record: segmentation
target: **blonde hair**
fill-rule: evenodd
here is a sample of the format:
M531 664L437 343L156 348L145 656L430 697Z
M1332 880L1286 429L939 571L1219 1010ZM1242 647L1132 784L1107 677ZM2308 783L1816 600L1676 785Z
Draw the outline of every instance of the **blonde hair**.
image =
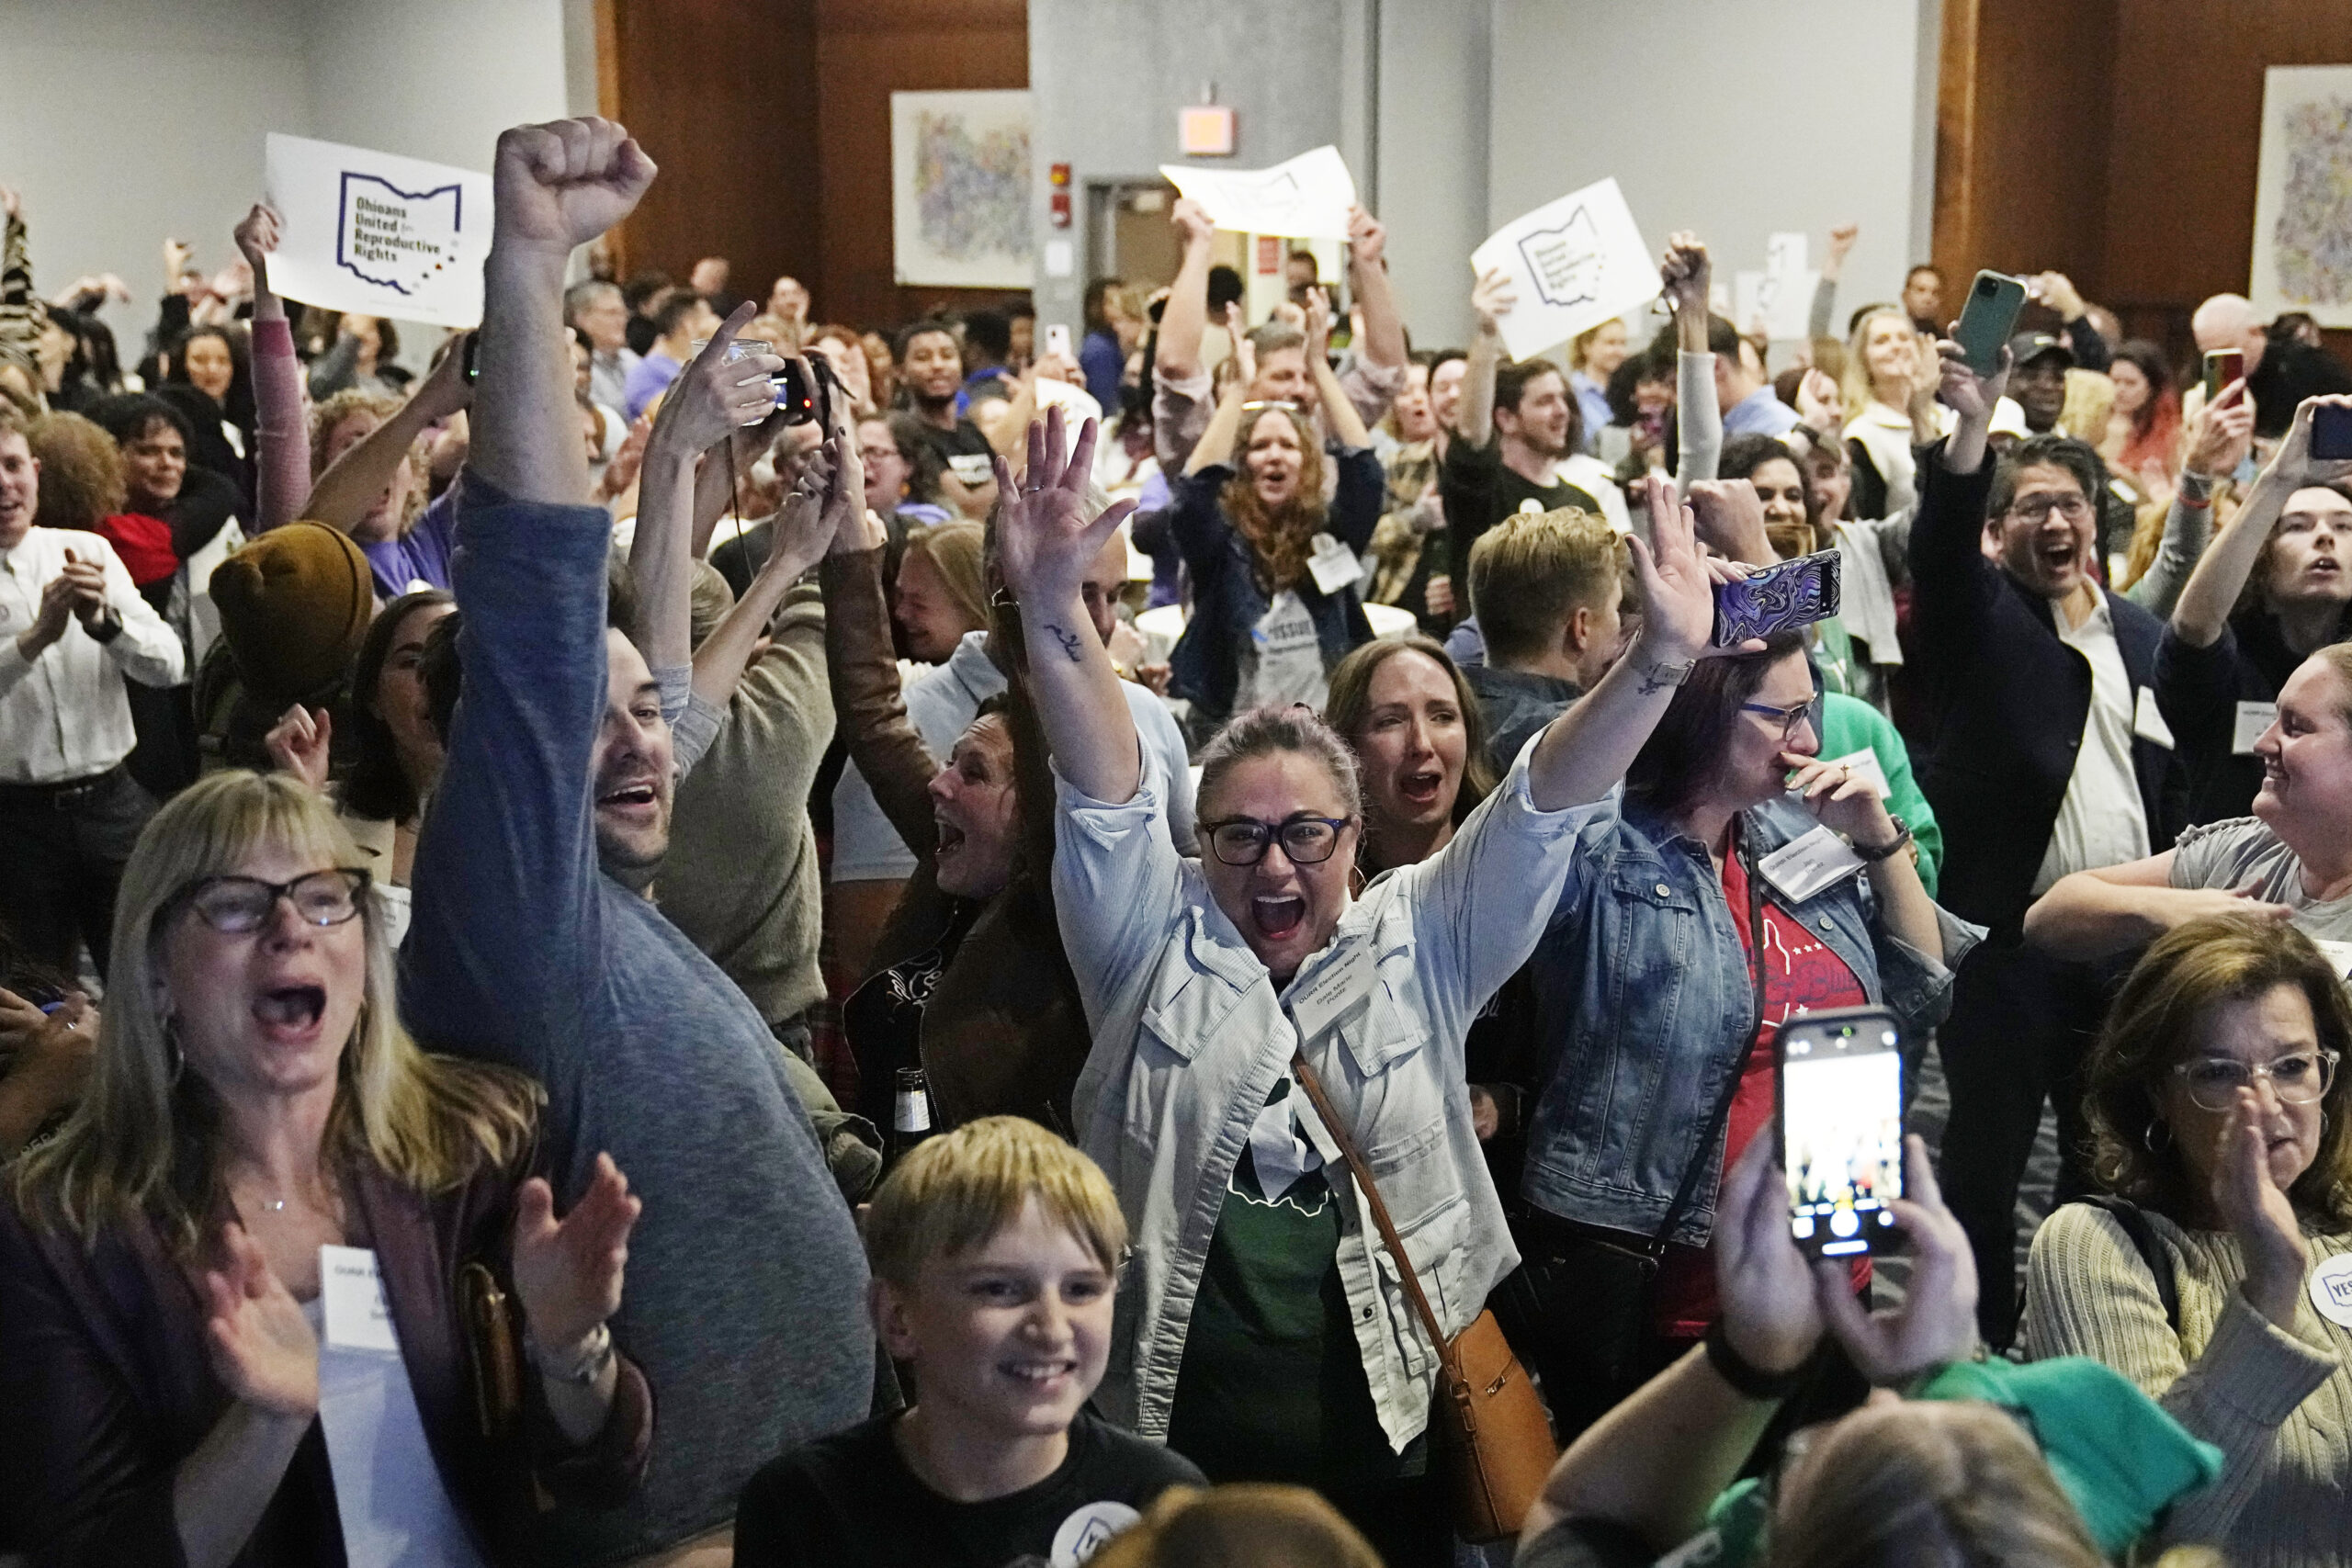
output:
M204 777L162 808L142 832L123 873L113 927L113 964L88 1092L55 1141L26 1156L13 1175L14 1196L28 1221L70 1231L88 1242L146 1216L182 1257L198 1252L200 1222L220 1195L216 1101L200 1077L180 1071L166 1008L157 1006L165 929L191 882L235 871L264 845L334 867L358 864L362 855L325 799L287 776L231 770ZM367 959L362 1011L338 1064L338 1084L325 1134L324 1157L368 1159L398 1180L430 1194L454 1189L486 1163L511 1167L531 1143L543 1094L520 1073L424 1054L397 1020L393 960L380 904L371 896L361 903Z
M1127 1226L1108 1179L1090 1157L1035 1122L1002 1114L978 1120L922 1143L887 1177L873 1197L863 1230L874 1275L900 1290L913 1290L927 1265L981 1247L1016 1219L1030 1200L1079 1239L1109 1271L1117 1269L1126 1247Z
M937 570L957 608L962 611L970 629L985 629L989 626L989 597L986 588L984 553L988 534L980 523L956 522L910 528L906 535L905 555L922 554Z
M2076 1508L2060 1488L2038 1449L2016 1418L1990 1404L1973 1402L1905 1402L1858 1409L1815 1439L1783 1479L1770 1532L1768 1568L1894 1568L1900 1563L2002 1564L2006 1568L2101 1568L2105 1562Z
M1183 1485L1167 1489L1134 1526L1104 1545L1090 1562L1091 1568L1381 1568L1381 1559L1361 1534L1321 1495L1302 1486L1236 1483L1206 1490Z
M1869 310L1855 324L1850 335L1840 383L1845 407L1849 421L1878 399L1871 381L1866 349L1872 325L1881 320L1893 319L1902 322L1907 334L1912 335L1917 354L1916 331L1907 313L1896 306L1883 306Z
M355 413L372 413L380 423L389 420L404 405L405 398L352 386L336 391L311 408L310 446L311 483L323 476L329 466L328 449L334 432ZM413 477L398 530L403 535L413 526L427 502L430 460L427 438L421 433L407 455Z
M1468 592L1486 644L1498 660L1538 656L1558 642L1562 626L1579 606L1598 608L1613 601L1627 578L1629 550L1604 518L1570 505L1540 513L1512 513L1487 531L1474 544L1468 557Z

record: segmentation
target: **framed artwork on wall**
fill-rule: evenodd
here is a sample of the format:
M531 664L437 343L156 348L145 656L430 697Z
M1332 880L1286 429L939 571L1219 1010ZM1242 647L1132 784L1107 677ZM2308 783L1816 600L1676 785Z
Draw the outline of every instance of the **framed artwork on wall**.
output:
M1035 278L1030 94L1021 89L891 93L894 276L900 286L1030 288Z
M2286 310L2307 310L2323 328L2352 328L2352 66L2270 67L2266 73L2249 296L2258 314L2267 319Z

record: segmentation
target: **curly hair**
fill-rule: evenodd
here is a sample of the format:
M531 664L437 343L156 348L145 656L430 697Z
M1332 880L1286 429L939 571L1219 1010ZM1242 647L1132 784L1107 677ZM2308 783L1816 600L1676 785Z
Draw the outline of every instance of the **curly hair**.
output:
M1250 546L1260 585L1270 596L1295 586L1306 573L1315 535L1326 527L1328 511L1324 498L1324 464L1320 443L1302 415L1295 410L1270 407L1250 419L1237 434L1235 475L1220 491L1219 504L1228 521ZM1301 452L1301 469L1291 497L1271 512L1259 498L1249 471L1247 455L1251 432L1267 414L1279 412L1290 422Z
M2352 1055L2352 1003L2331 964L2301 930L2248 916L2224 914L2187 922L2152 942L2126 979L2086 1065L2085 1109L2091 1137L2093 1175L2108 1189L2183 1223L2196 1211L2192 1179L2175 1139L2158 1140L2160 1094L2173 1068L2196 1048L2216 1006L2257 998L2282 985L2301 988L2310 1004L2322 1047ZM2352 1080L2338 1073L2323 1100L2323 1127L2316 1156L2287 1193L2299 1213L2322 1214L2340 1224L2352 1221L2352 1118L2345 1106Z
M113 437L96 423L74 413L54 412L31 423L25 435L40 468L37 525L90 531L104 518L121 512L127 503L127 488L119 450Z
M388 420L404 404L405 398L354 387L336 391L312 408L310 438L311 482L315 483L330 466L328 451L334 433L354 413L371 413L380 422ZM428 499L425 479L430 468L427 442L422 435L413 445L408 457L415 481L411 485L406 507L398 525L403 535L413 523Z

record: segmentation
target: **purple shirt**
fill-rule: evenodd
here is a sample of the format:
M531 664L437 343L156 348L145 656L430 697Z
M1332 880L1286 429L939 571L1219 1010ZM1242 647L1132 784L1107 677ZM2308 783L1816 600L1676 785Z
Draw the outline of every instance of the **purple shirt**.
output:
M647 354L628 372L625 382L626 415L632 423L684 369L681 362L657 349Z
M450 562L455 520L455 482L426 506L412 531L393 540L359 544L369 563L377 594L385 603L420 586L451 590Z

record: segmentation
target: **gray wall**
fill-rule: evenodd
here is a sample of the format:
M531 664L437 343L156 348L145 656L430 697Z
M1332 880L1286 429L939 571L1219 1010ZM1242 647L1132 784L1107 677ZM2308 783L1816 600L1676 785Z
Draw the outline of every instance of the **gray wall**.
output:
M0 101L0 182L22 191L37 288L46 296L85 273L119 272L138 298L107 314L128 355L136 353L153 321L165 235L189 240L208 272L234 259L231 230L262 191L264 136L272 130L344 141L487 171L497 132L511 124L561 116L566 105L565 0L0 0L0 54L9 69ZM429 332L409 335L420 355L438 338Z
M1818 259L1831 224L1852 219L1863 231L1839 295L1839 319L1863 300L1893 297L1909 263L1925 255L1931 209L1939 0L1030 0L1031 81L1035 110L1039 234L1048 238L1044 166L1070 161L1080 195L1071 239L1083 274L1086 181L1144 176L1174 155L1175 115L1211 79L1239 118L1238 167L1260 167L1327 141L1338 143L1391 233L1390 269L1418 344L1461 343L1470 332L1468 253L1499 223L1582 185L1613 174L1651 245L1687 225L1711 242L1726 289L1733 271L1761 267L1768 232L1804 228ZM1083 276L1038 281L1041 320L1075 321Z

